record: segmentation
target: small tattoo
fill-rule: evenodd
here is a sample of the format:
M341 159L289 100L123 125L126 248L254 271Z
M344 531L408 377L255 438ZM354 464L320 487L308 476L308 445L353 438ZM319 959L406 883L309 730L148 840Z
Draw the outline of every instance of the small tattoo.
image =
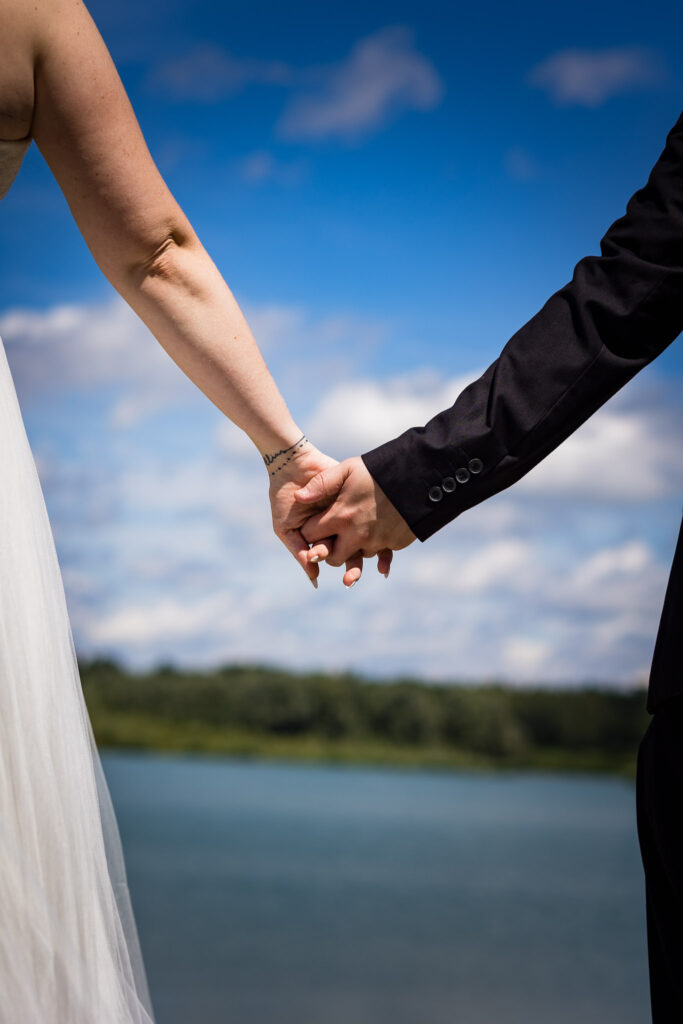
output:
M282 449L275 453L262 455L266 467L269 467L282 456L291 453L280 465L277 469L271 471L270 475L274 475L282 469L292 458L297 450L307 443L307 438L303 434L298 441L286 448Z

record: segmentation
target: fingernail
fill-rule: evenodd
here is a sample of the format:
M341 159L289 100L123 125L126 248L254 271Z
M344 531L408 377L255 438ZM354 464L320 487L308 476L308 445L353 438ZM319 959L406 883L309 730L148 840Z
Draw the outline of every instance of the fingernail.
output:
M389 571L385 572L383 575L386 581L389 577Z
M355 580L349 584L344 584L346 588L346 589L350 589L354 586L357 581Z
M318 588L318 579L316 578L311 578L309 577L313 586L317 591Z
M309 561L312 563L318 563L320 560L321 556L319 555L314 555L310 557Z

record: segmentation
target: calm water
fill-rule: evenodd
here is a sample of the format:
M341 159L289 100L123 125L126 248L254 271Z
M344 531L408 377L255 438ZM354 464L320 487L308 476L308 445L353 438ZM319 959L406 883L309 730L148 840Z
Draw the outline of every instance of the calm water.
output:
M140 933L159 1024L543 1024L641 1024L649 1019L641 871L635 834L634 790L630 784L601 778L449 774L254 764L222 760L107 754L103 759L119 817Z

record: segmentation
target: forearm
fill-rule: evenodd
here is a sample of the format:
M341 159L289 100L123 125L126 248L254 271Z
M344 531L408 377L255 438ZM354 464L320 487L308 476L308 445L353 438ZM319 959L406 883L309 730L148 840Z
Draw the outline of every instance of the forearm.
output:
M300 435L266 367L238 305L154 165L114 65L85 7L77 0L37 0L26 9L33 36L35 96L32 133L61 188L86 243L102 272L143 320L176 363L221 410L250 436L264 455L292 444Z
M140 269L112 277L113 283L179 367L218 408L250 437L263 456L272 454L295 443L303 435L292 417L268 369L236 300L204 248L193 233L181 245L171 241Z

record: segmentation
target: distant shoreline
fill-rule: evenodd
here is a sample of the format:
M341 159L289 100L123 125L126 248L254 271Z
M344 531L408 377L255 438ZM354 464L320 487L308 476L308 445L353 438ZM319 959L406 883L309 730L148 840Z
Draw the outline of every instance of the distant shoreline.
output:
M635 750L632 756L614 756L597 750L577 752L553 748L534 751L533 756L494 757L449 747L423 747L375 742L322 741L318 738L279 738L250 733L238 733L221 730L199 729L193 724L186 727L164 728L152 717L123 714L119 716L92 717L99 750L127 750L145 752L199 754L253 760L288 761L327 764L415 768L419 769L509 771L527 770L580 773L607 773L629 778L635 778Z
M243 758L449 770L523 770L606 773L633 779L638 743L648 723L644 692L620 693L595 688L579 690L521 690L503 686L437 685L411 680L379 682L348 675L301 674L257 666L227 666L210 673L179 670L166 666L145 674L131 673L112 662L100 660L80 665L84 692L99 748L219 755Z

